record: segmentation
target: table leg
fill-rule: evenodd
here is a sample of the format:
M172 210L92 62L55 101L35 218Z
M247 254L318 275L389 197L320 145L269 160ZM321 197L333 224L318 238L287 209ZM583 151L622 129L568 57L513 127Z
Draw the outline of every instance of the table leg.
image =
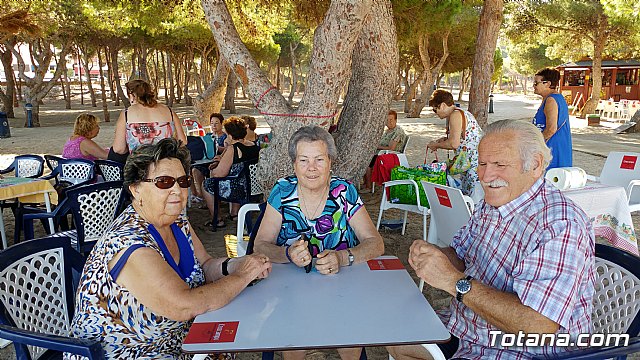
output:
M52 210L51 209L50 197L48 192L45 192L44 195L46 208L48 213L51 213ZM54 234L55 232L53 219L51 218L48 219L51 234Z
M3 210L4 209L0 208L0 236L2 241L3 247L3 249L6 249L8 247L5 230L3 218Z

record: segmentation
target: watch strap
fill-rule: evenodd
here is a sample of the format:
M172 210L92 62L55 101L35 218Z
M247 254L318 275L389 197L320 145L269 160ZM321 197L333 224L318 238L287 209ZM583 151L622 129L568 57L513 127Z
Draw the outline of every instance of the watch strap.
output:
M228 264L231 259L232 258L228 258L222 262L221 271L223 276L225 276L229 275L228 268Z
M348 266L352 266L354 262L355 258L350 249L348 247L346 250L348 254L348 262L349 260Z

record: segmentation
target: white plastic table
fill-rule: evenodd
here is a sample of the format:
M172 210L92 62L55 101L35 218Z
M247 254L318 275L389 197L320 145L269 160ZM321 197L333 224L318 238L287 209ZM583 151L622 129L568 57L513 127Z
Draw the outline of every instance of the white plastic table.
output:
M450 335L397 257L384 256L366 263L342 268L337 275L322 275L314 271L308 273L292 264L274 264L271 275L266 279L246 289L229 304L221 309L197 316L182 347L183 352L194 353L264 351L414 344L446 342ZM371 270L369 264L388 268L399 265L399 269Z

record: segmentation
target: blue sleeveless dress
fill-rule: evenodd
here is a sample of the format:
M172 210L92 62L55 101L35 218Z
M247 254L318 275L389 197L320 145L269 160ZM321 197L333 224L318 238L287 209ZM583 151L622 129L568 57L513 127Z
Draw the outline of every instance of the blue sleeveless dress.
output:
M572 142L568 106L564 98L561 94L551 94L548 96L554 98L558 107L558 116L557 131L551 138L546 141L547 146L551 149L552 159L547 169L562 167L572 167ZM546 127L546 117L544 113L544 109L547 97L545 98L535 115L533 122L542 132Z

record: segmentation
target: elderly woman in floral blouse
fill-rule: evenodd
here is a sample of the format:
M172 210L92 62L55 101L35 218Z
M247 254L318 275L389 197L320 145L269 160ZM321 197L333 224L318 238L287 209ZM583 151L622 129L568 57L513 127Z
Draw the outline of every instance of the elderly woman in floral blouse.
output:
M265 214L256 238L255 250L263 253L276 263L291 263L299 267L308 266L316 257L315 268L320 274L327 275L339 273L341 267L368 261L384 253L384 246L382 238L375 228L353 184L342 178L331 176L330 170L337 153L333 138L327 131L317 126L305 126L295 132L289 142L288 153L294 165L295 175L278 180L270 194ZM361 348L337 349L343 359L358 359ZM284 360L304 359L305 350L283 352Z

